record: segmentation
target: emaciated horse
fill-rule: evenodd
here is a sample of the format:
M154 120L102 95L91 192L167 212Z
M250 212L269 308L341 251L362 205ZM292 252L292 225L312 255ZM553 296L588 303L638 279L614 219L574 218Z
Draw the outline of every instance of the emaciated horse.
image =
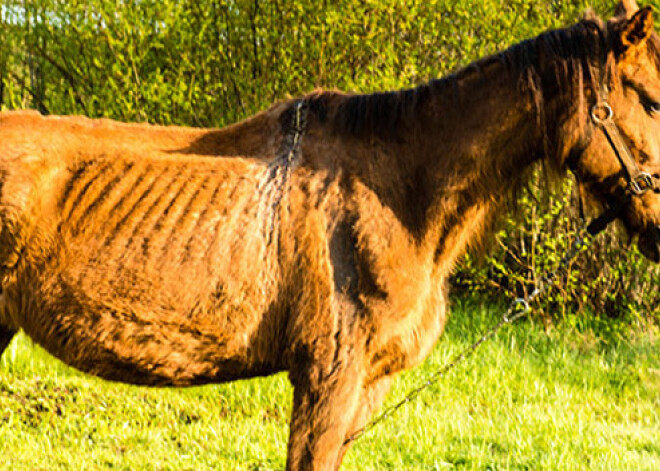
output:
M660 40L653 31L651 11L624 0L607 23L591 15L571 27L548 32L474 64L455 74L405 91L360 95L321 91L276 106L234 126L216 130L169 128L78 118L45 118L26 112L0 114L0 272L2 291L0 338L3 350L18 328L66 364L107 379L145 385L182 386L234 380L288 370L294 391L287 464L289 470L330 470L339 468L346 449L345 441L378 407L394 374L423 360L442 332L447 316L447 281L456 262L470 244L480 241L539 160L551 171L571 170L584 188L605 207L619 207L615 214L649 259L659 261L660 195L641 187L657 181L660 164ZM627 175L621 151L642 176Z

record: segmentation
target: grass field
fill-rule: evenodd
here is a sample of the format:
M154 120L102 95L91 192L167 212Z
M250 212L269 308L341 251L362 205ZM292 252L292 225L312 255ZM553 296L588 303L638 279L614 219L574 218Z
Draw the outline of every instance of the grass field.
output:
M600 337L587 328L562 327L548 332L529 320L505 331L454 372L355 444L343 463L346 470L542 469L563 470L660 470L660 343L653 343L650 331ZM76 470L81 469L172 470L255 470L284 469L291 390L285 375L224 385L180 390L138 388L105 382L80 374L48 356L23 337L16 338L0 363L0 469ZM462 304L456 301L448 331L424 365L400 377L387 399L390 404L473 340L496 319L497 310L472 302Z

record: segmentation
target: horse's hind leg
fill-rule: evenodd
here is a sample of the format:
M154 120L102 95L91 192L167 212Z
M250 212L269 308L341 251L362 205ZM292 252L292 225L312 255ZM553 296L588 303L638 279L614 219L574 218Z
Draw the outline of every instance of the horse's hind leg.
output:
M7 347L16 333L17 331L9 327L0 324L0 357L4 351Z

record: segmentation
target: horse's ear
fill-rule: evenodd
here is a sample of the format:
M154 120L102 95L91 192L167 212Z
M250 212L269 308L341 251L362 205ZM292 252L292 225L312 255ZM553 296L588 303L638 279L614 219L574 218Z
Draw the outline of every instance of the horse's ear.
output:
M622 0L617 6L615 12L615 17L626 18L630 18L639 10L639 6L637 4L635 0Z
M651 36L654 26L652 7L646 7L639 10L625 23L620 32L620 45L623 52L633 49L641 45Z

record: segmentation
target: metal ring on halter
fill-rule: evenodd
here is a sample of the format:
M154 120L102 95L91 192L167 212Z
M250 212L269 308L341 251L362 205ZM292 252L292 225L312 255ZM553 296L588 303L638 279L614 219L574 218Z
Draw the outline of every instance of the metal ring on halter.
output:
M600 102L593 106L591 110L591 118L595 123L600 124L611 121L613 117L613 111L609 103L605 102ZM600 117L599 114L600 111L604 111L605 114L604 117Z
M652 188L653 184L653 177L649 173L645 172L640 172L635 178L630 180L629 187L630 190L633 194L638 196L643 194L647 191Z

